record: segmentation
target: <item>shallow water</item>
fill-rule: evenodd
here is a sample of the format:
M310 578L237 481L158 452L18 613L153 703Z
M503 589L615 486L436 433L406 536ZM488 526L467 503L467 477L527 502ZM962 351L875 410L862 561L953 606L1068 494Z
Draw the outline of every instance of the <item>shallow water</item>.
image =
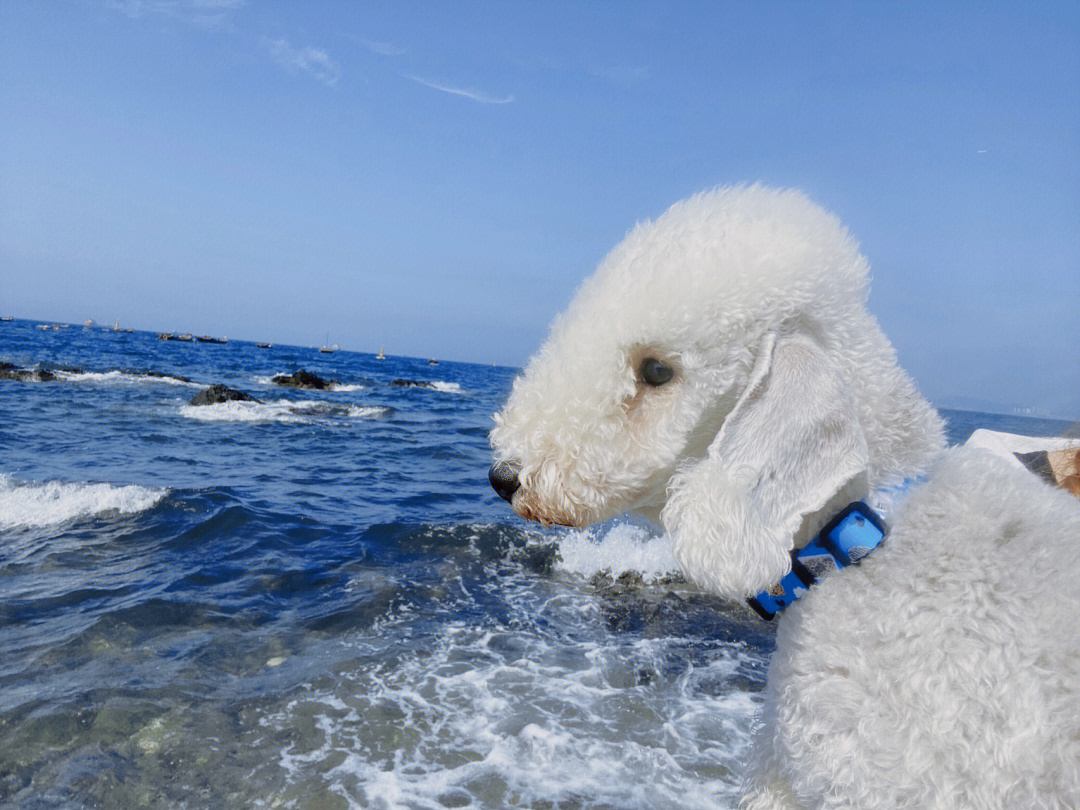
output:
M59 370L57 382L0 381L0 807L710 808L730 806L772 643L770 628L741 606L723 603L674 578L670 545L634 524L614 522L588 532L540 531L517 520L487 487L489 417L507 394L514 370L279 347L163 342L148 334L77 328L45 332L18 321L0 324L0 361ZM946 411L954 442L981 426L1049 435L1062 431L1064 423ZM264 401L194 408L185 404L201 384L227 383ZM300 367L340 382L328 392L272 387L269 377ZM397 378L431 381L435 389L390 387Z

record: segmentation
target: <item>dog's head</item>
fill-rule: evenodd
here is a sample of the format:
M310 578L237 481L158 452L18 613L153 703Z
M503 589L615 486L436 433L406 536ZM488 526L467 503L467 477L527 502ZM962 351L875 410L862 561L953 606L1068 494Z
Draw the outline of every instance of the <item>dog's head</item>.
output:
M496 453L491 482L520 516L546 523L581 527L629 510L639 510L664 524L688 575L728 596L747 595L774 583L789 569L789 551L827 506L884 479L918 472L941 443L939 420L895 363L893 351L864 307L868 268L856 245L836 219L798 193L754 186L714 190L677 204L653 222L637 226L582 286L567 310L553 324L549 338L519 376L490 436Z

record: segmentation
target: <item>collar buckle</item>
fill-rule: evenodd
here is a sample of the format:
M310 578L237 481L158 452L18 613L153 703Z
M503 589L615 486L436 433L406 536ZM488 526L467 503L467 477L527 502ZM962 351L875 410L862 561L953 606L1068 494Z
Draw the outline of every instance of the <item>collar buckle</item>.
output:
M862 500L850 504L831 520L813 540L801 549L792 552L792 568L776 585L748 599L749 604L765 621L771 621L775 615L804 595L813 584L833 571L857 564L877 547L885 538L887 531L885 524L876 512Z

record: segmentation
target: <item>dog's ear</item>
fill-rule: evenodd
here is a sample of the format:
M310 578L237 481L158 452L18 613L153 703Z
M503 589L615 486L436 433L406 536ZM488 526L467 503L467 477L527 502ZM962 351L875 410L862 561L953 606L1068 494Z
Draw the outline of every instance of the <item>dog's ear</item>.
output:
M851 407L851 394L844 391L833 361L812 338L799 334L779 337L770 331L762 338L749 382L702 459L676 473L661 520L673 541L676 556L689 577L727 597L746 597L775 584L790 569L790 554L797 534L805 534L816 514L832 503L849 496L858 497L866 485L867 450L865 438Z

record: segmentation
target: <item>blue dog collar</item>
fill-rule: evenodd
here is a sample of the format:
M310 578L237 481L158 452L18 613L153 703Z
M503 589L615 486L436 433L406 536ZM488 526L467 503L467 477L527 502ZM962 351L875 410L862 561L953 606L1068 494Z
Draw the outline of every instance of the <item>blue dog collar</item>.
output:
M771 621L774 616L803 595L816 582L833 571L857 564L882 542L887 532L885 524L877 513L863 501L848 504L809 544L792 553L792 568L777 584L749 599L750 606L766 621Z

